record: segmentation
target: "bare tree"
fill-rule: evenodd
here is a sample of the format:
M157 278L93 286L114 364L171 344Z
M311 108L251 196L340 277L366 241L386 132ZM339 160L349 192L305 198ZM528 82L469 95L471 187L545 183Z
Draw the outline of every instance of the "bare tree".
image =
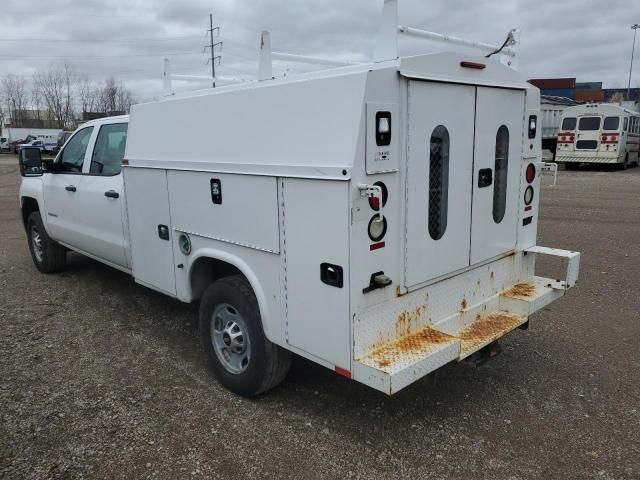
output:
M77 91L79 107L82 114L95 111L98 101L98 90L90 79L85 74L79 78L77 85Z
M118 81L113 77L108 77L100 89L97 102L99 112L106 114L112 114L118 112L129 112L131 106L134 102L134 98L131 92L125 87L123 83Z
M24 77L14 75L10 74L2 79L0 86L0 92L3 103L6 109L6 114L10 122L14 126L20 126L24 118L24 113L28 104Z
M59 128L72 127L73 123L72 80L73 74L72 69L66 62L59 66L52 66L46 69L41 70L34 76L34 88L38 90L49 112L49 116L56 122Z

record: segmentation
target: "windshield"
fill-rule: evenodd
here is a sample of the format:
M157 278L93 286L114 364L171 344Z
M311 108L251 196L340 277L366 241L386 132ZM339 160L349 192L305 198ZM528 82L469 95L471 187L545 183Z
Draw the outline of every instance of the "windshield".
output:
M566 117L568 118L564 118L562 125L562 130L575 130L577 119L574 117Z
M620 123L620 117L614 116L616 117L607 117L604 119L603 130L618 130Z
M579 130L584 131L592 131L600 129L600 117L582 117L579 121Z

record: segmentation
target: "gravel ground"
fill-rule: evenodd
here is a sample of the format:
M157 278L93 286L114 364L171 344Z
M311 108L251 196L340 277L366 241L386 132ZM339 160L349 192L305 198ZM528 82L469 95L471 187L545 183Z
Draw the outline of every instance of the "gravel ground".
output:
M236 397L219 386L210 376L199 353L196 323L197 306L187 306L135 284L129 276L71 253L67 272L49 276L38 274L31 261L19 215L17 196L19 181L15 157L1 155L0 166L0 477L9 479L82 478L333 478L640 479L640 214L640 168L624 171L585 170L560 173L558 187L544 189L539 244L582 251L581 284L564 298L534 316L529 331L516 331L503 341L503 353L480 368L453 363L390 398L298 358L285 384L255 401Z

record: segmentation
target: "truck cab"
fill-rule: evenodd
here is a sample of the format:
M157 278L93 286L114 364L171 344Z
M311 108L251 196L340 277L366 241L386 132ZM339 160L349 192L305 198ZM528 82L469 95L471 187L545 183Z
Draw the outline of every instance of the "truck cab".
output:
M125 213L123 184L121 166L126 144L128 121L127 115L91 121L81 126L67 141L54 160L44 163L42 171L24 178L21 187L20 196L23 207L23 218L26 224L30 215L37 211L49 237L61 246L72 249L126 272L130 271L130 259L127 254L127 245L123 219ZM38 268L47 269L61 266L41 264ZM41 259L46 260L46 256L38 255Z

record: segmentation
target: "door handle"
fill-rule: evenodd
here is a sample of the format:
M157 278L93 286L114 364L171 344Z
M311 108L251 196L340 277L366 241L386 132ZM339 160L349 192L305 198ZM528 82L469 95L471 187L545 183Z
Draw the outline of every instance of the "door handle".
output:
M65 190L71 192L76 192L76 190L77 190L75 186L71 185L65 187Z
M113 190L112 190L104 192L104 195L109 198L113 198L115 199L119 198L119 193Z

